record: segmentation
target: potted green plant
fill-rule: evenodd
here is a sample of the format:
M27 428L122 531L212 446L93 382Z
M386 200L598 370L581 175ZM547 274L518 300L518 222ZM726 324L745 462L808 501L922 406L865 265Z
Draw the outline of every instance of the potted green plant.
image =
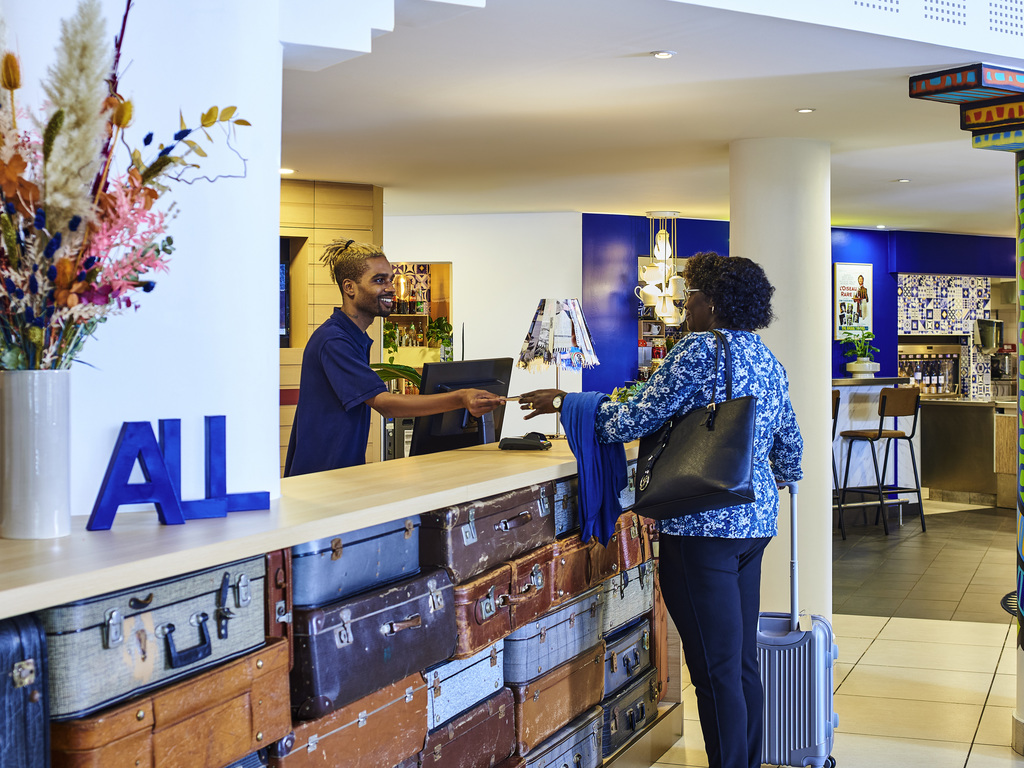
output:
M384 320L382 326L382 346L388 358L388 363L372 363L370 366L385 383L400 379L404 379L419 387L421 377L415 369L409 366L394 363L398 347L397 326L388 320Z
M453 336L453 329L447 317L441 316L437 318L430 320L427 327L426 336L427 342L429 346L436 346L441 348L441 361L450 361L452 358Z
M847 357L854 357L854 361L847 364L846 368L853 378L872 378L881 366L873 361L874 353L880 350L870 343L875 336L871 331L865 328L843 330L842 344L853 347L843 354Z

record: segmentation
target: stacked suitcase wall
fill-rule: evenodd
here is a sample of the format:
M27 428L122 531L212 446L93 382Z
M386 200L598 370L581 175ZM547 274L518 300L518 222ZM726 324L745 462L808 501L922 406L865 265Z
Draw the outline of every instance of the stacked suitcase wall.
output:
M37 710L56 703L56 712L33 718L25 739L44 761L22 755L0 768L100 768L127 766L232 768L319 765L479 768L541 766L565 753L573 766L601 764L601 717L590 718L605 692L605 629L605 593L614 589L621 600L640 585L632 570L649 555L649 541L637 516L625 513L609 547L579 540L574 478L527 488L275 552L40 612L55 651L36 654ZM114 658L132 669L130 683L79 684L77 676L92 669L68 662L81 654L90 659ZM534 649L508 662L507 647L533 637ZM46 666L55 659L57 673L46 683ZM14 741L3 732L4 750Z

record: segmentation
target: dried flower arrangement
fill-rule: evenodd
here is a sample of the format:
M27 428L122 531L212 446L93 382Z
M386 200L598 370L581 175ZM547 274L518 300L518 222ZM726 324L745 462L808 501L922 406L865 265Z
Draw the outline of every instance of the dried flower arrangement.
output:
M174 243L166 228L174 206L158 207L171 182L192 182L188 175L199 167L194 160L207 154L192 137L200 132L213 142L208 130L219 125L244 169L245 161L230 143L233 128L250 124L235 117L236 107L210 107L190 129L182 116L179 129L168 142L154 144L154 133L145 133L142 150L128 146L124 130L133 123L133 104L118 93L118 66L131 0L126 0L125 12L112 51L108 46L98 0L80 0L73 18L62 21L56 60L42 84L48 103L37 113L19 112L14 93L21 87L20 61L14 53L5 50L0 69L0 139L0 370L68 369L89 336L111 315L138 306L131 295L153 290L152 273L166 271ZM128 152L127 171L118 171L115 154L119 147ZM32 127L19 131L18 119Z

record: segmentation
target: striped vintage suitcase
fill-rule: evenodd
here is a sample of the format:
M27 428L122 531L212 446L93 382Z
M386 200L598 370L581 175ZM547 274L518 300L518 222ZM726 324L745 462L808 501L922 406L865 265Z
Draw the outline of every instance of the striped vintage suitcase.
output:
M765 703L762 763L784 766L835 766L831 753L838 716L833 709L833 666L838 654L831 626L823 616L812 616L809 629L801 630L798 612L797 547L797 484L792 482L789 486L791 514L791 613L761 613L758 624L757 651Z
M604 602L603 618L601 632L605 635L630 623L653 609L654 601L654 560L648 560L613 576L603 584Z
M50 670L50 706L52 720L81 717L261 647L265 641L265 557L259 556L40 611L39 615L47 635Z
M649 620L645 618L637 622L622 628L606 637L604 697L607 698L626 686L651 667L651 633Z
M48 680L46 638L41 626L34 616L26 615L0 620L0 739L0 768L48 768L50 764L50 739L47 684Z
M499 691L504 686L503 671L503 641L499 641L468 658L447 661L425 670L424 674L428 687L428 727L432 729L437 727Z
M598 706L585 713L550 737L529 753L525 761L524 768L562 768L566 766L573 768L596 768L602 764L602 722L603 710Z
M649 669L630 685L602 702L603 722L602 755L606 758L623 746L638 733L657 719L658 683L657 670Z

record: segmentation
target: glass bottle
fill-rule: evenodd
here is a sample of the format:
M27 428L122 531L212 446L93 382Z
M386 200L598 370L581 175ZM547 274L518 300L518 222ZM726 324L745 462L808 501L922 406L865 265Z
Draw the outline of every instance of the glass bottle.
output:
M921 355L916 355L913 364L913 371L914 385L920 388L922 387L923 371L923 360L921 359Z
M936 389L937 394L947 394L947 380L948 364L947 355L940 355L938 362L937 380Z

